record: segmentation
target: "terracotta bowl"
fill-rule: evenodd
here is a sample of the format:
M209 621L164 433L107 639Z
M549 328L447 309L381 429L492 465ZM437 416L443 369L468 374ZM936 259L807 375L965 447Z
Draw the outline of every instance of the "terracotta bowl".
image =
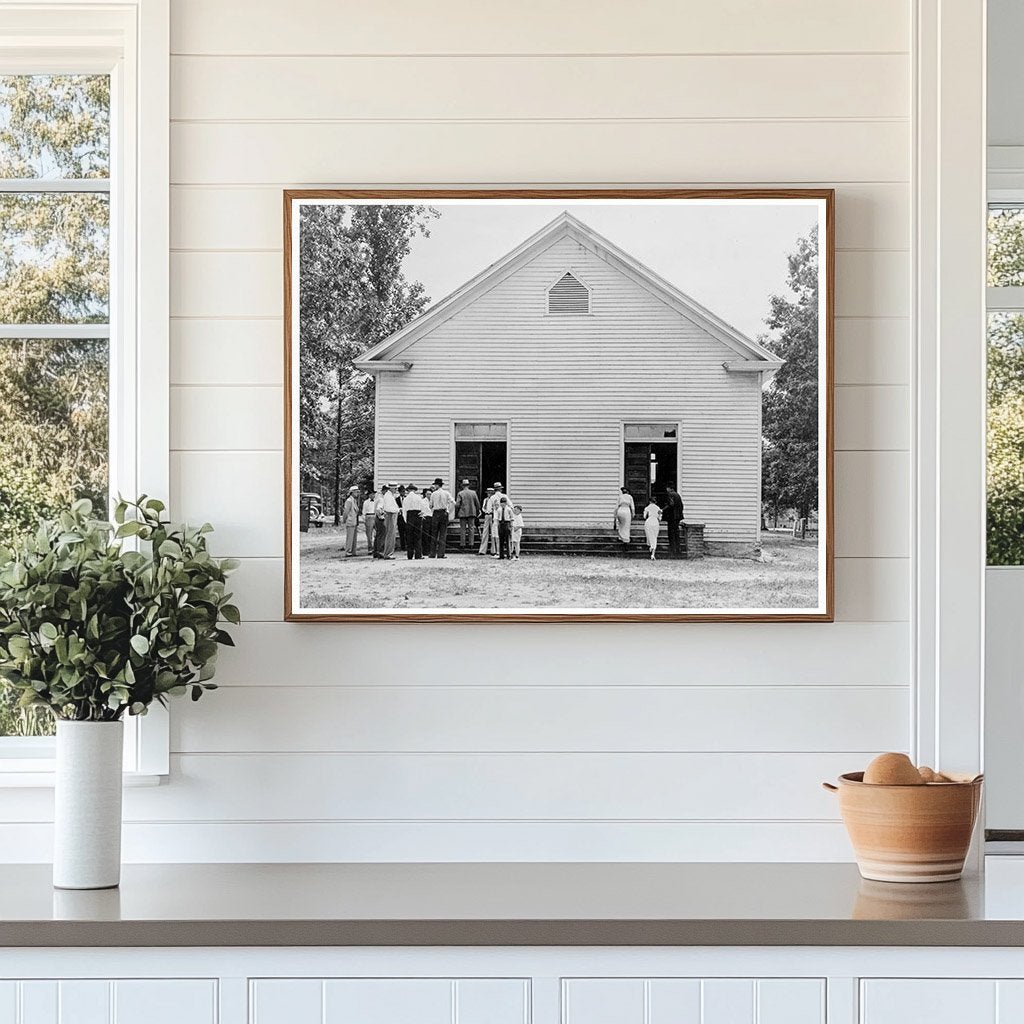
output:
M961 776L957 781L914 786L897 786L865 784L862 771L840 775L838 786L823 784L826 789L838 793L841 814L852 843L860 873L866 879L889 882L925 883L957 880L961 875L979 810L982 785L982 776Z

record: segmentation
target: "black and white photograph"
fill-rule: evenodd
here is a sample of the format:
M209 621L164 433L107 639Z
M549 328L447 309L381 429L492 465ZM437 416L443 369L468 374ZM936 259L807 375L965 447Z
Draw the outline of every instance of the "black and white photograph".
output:
M831 619L831 192L673 192L635 191L609 193L290 192L285 195L287 378L287 614L294 619Z

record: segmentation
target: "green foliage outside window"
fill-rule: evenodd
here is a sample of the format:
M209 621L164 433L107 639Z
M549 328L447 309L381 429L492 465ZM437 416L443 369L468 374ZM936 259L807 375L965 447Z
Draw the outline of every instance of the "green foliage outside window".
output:
M991 313L988 320L987 433L987 560L990 565L1024 565L1024 313ZM988 283L990 287L1018 287L1024 284L1024 210L1015 208L991 210L989 217Z
M99 515L106 515L108 482L108 345L105 339L4 339L0 339L0 545L4 546L78 499L89 499ZM26 192L0 193L0 323L41 325L106 323L109 315L109 198L104 192ZM110 93L108 76L0 75L0 178L37 180L106 178L110 173ZM50 716L18 709L11 693L0 684L0 735L36 735L50 731Z

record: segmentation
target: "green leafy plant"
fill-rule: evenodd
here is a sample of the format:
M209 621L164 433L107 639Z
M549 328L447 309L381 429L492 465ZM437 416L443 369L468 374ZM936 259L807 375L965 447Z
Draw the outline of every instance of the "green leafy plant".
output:
M209 523L196 528L168 523L161 501L143 496L135 501L118 501L112 524L93 518L91 502L82 499L19 540L11 549L0 549L0 678L19 691L22 708L48 707L57 718L81 721L116 721L126 713L143 715L154 700L165 705L168 697L189 693L194 701L212 684L219 645L234 645L221 623L239 623L240 615L226 590L226 576L239 565L234 559L216 560L207 550L206 535L213 530Z

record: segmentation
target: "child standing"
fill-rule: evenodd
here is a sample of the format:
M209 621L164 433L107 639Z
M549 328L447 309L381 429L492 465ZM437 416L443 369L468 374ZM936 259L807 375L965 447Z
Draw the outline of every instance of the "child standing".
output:
M513 559L518 560L520 556L521 541L524 525L524 520L522 514L522 506L518 505L514 505L514 514L512 522L511 541L511 554Z

